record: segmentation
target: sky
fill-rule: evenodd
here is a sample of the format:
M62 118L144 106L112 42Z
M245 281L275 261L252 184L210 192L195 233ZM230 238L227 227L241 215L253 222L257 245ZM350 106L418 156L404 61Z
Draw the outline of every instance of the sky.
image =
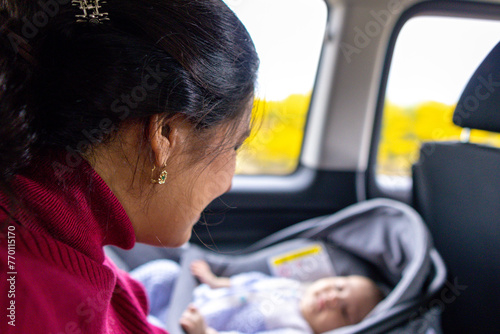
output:
M500 39L500 21L492 21L443 17L427 17L414 17L407 22L401 31L396 44L390 72L387 90L387 98L392 102L402 106L406 106L429 100L451 104L455 103L472 73L489 51ZM294 93L307 94L312 90L324 35L327 16L327 9L323 0L224 0L246 26L254 41L261 60L257 96L271 100L281 100Z
M400 105L411 105L423 101L431 100L448 104L456 103L465 85L474 71L493 47L500 41L500 21L492 21L443 17L416 17L407 22L403 27L397 40L392 61L387 90L387 97L390 101Z
M281 100L293 93L308 94L313 87L327 19L327 9L323 0L225 0L228 6L235 12L246 27L252 37L261 61L259 73L259 84L257 95L270 100Z

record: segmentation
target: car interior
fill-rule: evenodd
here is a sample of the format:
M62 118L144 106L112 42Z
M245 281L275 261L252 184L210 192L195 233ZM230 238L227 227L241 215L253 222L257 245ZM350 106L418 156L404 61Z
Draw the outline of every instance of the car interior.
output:
M469 1L451 0L312 0L282 1L226 0L227 4L245 21L276 7L275 18L290 15L299 30L319 20L318 51L311 88L306 89L308 94L295 160L289 170L242 168L234 178L231 190L210 204L200 222L195 226L190 243L210 254L238 256L265 247L263 240L312 219L329 216L375 199L389 199L415 209L430 232L431 240L447 268L447 279L433 295L420 302L416 309L434 310L440 314L442 333L497 333L500 329L500 290L497 283L500 274L500 136L500 0ZM137 244L131 251L111 247L106 249L118 265L128 271L153 259L164 258L179 260L186 247L171 249ZM410 318L392 321L388 317L386 327L358 329L355 333L386 333L414 320ZM275 115L265 108L274 106L271 102L259 107L264 115L255 132L270 136L265 118ZM276 39L271 45L271 52L307 52L310 48L296 45L290 50ZM286 60L282 54L282 62L287 64L287 80L301 79L298 68L303 65ZM321 13L307 22L305 8L314 4ZM285 31L285 36L297 45L294 33ZM287 149L279 148L268 155L278 156ZM276 22L270 21L270 29L281 30ZM262 146L273 146L269 138L261 141ZM288 12L286 6L298 5L298 10ZM264 24L268 21L263 14L256 22ZM287 109L283 109L280 119L287 120ZM262 72L268 66L262 56ZM254 154L261 159L265 154L258 151ZM248 29L252 36L252 23L248 23ZM426 330L421 333L439 333Z

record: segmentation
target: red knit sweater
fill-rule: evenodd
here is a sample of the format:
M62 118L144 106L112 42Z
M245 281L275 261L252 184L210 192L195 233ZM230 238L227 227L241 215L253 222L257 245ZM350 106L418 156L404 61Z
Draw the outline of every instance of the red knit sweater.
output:
M147 322L148 304L144 288L125 272L119 269L104 255L103 245L114 245L126 249L132 248L135 242L135 235L130 221L121 205L105 183L84 160L76 168L68 168L63 157L55 164L51 158L35 163L36 169L15 178L13 186L23 199L23 209L12 209L5 194L0 193L0 264L0 333L32 333L55 334L102 333L167 333Z

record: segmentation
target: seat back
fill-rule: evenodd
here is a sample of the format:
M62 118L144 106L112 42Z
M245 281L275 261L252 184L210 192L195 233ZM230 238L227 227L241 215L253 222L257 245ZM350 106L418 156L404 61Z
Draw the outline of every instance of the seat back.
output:
M449 273L447 286L436 298L435 302L443 311L443 333L497 333L500 329L500 290L499 286L500 272L500 149L466 142L434 142L424 144L421 148L419 161L413 166L414 202L415 207L427 223L437 249L444 259ZM469 81L457 105L453 119L454 123L465 128L500 132L500 42L488 55Z

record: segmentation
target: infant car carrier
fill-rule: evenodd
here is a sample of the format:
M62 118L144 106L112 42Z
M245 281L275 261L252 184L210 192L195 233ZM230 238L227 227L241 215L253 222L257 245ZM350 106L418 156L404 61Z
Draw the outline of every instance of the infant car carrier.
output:
M444 304L436 294L445 284L446 270L441 258L434 248L429 234L421 218L413 209L402 203L385 199L376 199L353 205L332 215L315 218L289 227L258 242L237 255L217 254L192 244L182 251L180 259L182 269L174 289L168 322L170 334L183 334L177 321L191 300L193 288L198 284L190 273L189 262L203 257L210 265L214 273L220 276L230 276L241 272L258 271L273 275L286 276L305 281L312 281L324 276L339 275L363 275L372 278L388 294L361 323L327 332L331 334L354 333L423 333L428 334L441 333L439 322L439 313Z

